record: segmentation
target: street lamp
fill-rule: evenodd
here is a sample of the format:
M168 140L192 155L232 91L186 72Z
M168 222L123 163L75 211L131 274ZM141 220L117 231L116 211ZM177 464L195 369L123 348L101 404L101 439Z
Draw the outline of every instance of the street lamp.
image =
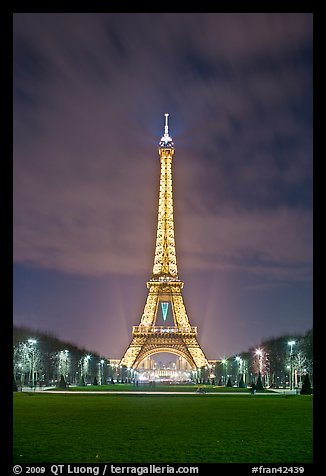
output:
M259 361L259 372L262 373L262 357L263 353L261 349L257 349L255 353L258 357Z
M224 386L226 386L226 371L227 361L226 359L222 359L223 368L223 372Z
M212 368L212 364L210 364L208 365L207 374L207 383L210 383L211 380L211 384L213 384L213 380L215 375L213 373Z
M69 377L69 367L68 362L69 350L65 349L64 351L65 355L65 373L66 383L68 383Z
M291 340L293 341L288 341L288 345L290 346L290 390L294 389L293 388L293 345L295 345L295 341Z
M84 359L85 359L86 367L86 379L84 380L88 380L89 376L89 361L91 357L89 354L87 355L86 355ZM85 383L87 383L86 381Z
M20 378L21 388L23 385L23 367L22 363L20 363L18 365L20 374Z
M259 364L259 372L257 382L257 384L260 377L262 383L263 381L262 373L263 369L263 350L259 348L260 349L256 349L255 354L258 358ZM265 384L265 381L264 382Z
M100 360L101 370L101 380L100 384L103 385L103 379L104 381L103 375L103 371L104 359L102 359Z
M32 384L32 387L34 387L35 379L35 374L34 376L35 370L35 354L34 345L38 342L34 339L28 339L28 343L30 344L31 353L30 364L30 376Z
M236 383L240 384L239 383L241 379L242 371L242 360L240 356L236 356L235 359L238 363L238 373L239 381Z

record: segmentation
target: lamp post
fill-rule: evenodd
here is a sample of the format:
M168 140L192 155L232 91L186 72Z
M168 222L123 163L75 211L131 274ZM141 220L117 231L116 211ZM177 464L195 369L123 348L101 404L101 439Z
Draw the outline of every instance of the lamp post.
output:
M68 361L69 351L70 350L66 349L63 351L65 352L65 356L66 360L65 359L66 367L66 375L68 379L69 373L69 366Z
M104 381L103 372L104 359L102 359L100 360L101 370L101 378L100 385L103 385L103 379Z
M258 384L259 386L259 379L261 380L261 384L264 385L265 381L265 377L264 380L264 384L263 381L263 374L262 376L263 368L263 350L259 348L260 349L256 349L255 353L258 358L259 364L259 372L257 380L256 385Z
M291 379L290 374L290 367L291 369L290 365L287 365L286 368L289 374L289 384L290 382L290 377ZM286 374L285 376L285 384L286 382Z
M226 386L226 371L227 361L226 359L222 359L223 368L223 372L224 386Z
M30 378L32 383L32 387L34 387L35 381L35 374L34 376L35 370L35 352L34 345L38 342L34 339L28 339L28 343L30 344L31 353L30 362Z
M22 388L23 385L23 364L21 363L18 364L20 375L20 384Z
M66 349L63 351L65 355L65 378L67 384L69 379L69 377L68 379L69 375L69 366L68 362L69 350Z
M290 346L290 390L294 389L293 388L293 345L295 345L295 341L291 340L293 341L288 341L288 345Z
M262 375L262 357L263 353L261 349L257 349L256 352L255 352L258 357L259 361L259 371Z
M84 367L86 368L85 377L85 383L87 386L87 383L89 379L89 361L91 357L89 354L84 357Z
M237 383L239 386L240 379L241 381L242 369L242 360L240 356L236 356L235 358L238 363L238 378Z

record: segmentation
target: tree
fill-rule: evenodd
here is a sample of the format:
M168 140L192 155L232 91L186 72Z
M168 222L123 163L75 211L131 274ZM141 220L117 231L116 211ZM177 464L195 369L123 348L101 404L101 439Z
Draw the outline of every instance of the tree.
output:
M302 350L307 360L306 361L306 368L307 372L310 376L310 380L312 381L313 371L313 331L312 329L308 331L307 332L303 338L302 343Z
M245 388L246 386L244 382L243 375L242 373L241 378L239 382L239 388Z
M98 385L97 377L95 376L93 381L93 385L96 385L94 386Z
M18 390L16 382L14 374L13 377L13 391L15 392L19 391Z
M300 343L304 336L297 334L287 334L277 337L272 337L261 342L260 347L263 348L268 357L268 361L265 369L265 365L262 366L262 375L265 376L269 375L269 383L276 387L283 383L286 379L286 366L290 364L289 358L290 358L288 342L289 340L293 340L296 342L294 351L297 352L300 350ZM258 373L258 369L253 368L253 373Z
M30 383L35 384L37 377L37 372L41 365L41 354L39 346L35 346L35 340L33 345L28 340L14 344L13 355L14 374L16 378L20 379L22 386L26 376Z
M293 357L293 369L296 371L299 378L305 374L308 364L307 359L303 351L299 350Z
M83 374L80 379L79 386L85 386L85 384L86 386L85 381Z
M300 393L301 394L308 395L312 394L312 390L310 381L309 376L309 374L305 374L302 386Z
M229 376L226 387L232 387L232 384L231 379Z
M61 373L59 384L58 382L58 387L61 388L66 388L66 382L63 375Z
M68 377L72 383L78 383L79 376L83 373L86 379L87 370L87 366L84 370L82 363L85 355L90 355L88 349L78 347L70 342L60 340L49 332L45 332L25 327L13 326L13 361L15 378L19 386L23 385L34 378L34 382L39 378L51 385L55 381L59 381L62 373L68 384ZM32 337L38 342L31 346L28 341ZM96 359L101 357L98 354L94 353L93 365L95 365ZM95 371L93 367L92 372L93 375ZM93 362L89 361L90 367Z
M264 389L262 382L262 377L260 371L259 373L256 385L256 390L259 391L265 390Z

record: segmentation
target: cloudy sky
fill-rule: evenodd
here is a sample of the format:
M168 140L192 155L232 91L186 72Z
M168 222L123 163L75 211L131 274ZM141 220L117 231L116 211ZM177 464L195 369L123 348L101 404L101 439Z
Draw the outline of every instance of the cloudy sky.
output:
M59 337L113 358L121 358L131 339L132 326L139 324L147 294L146 281L151 277L155 244L159 179L158 143L163 133L165 112L169 113L170 132L175 146L173 174L176 248L179 276L185 283L183 295L191 325L198 325L198 339L208 358L217 358L246 350L264 338L289 333L303 333L312 327L312 13L15 13L14 18L14 153L13 157L14 267L14 323L52 332Z

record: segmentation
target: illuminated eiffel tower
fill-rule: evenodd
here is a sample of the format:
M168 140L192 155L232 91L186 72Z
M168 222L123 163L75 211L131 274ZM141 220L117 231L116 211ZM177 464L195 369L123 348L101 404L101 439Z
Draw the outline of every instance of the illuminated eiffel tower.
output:
M186 311L181 291L184 284L178 277L176 258L174 231L172 183L172 161L174 153L174 146L168 130L168 118L169 114L165 114L165 123L164 134L159 143L160 168L160 183L157 232L154 262L152 278L146 283L149 290L144 310L139 326L133 326L133 337L119 365L134 369L136 369L144 359L158 352L169 352L185 359L192 369L199 369L209 364L197 340L197 327L191 326Z

